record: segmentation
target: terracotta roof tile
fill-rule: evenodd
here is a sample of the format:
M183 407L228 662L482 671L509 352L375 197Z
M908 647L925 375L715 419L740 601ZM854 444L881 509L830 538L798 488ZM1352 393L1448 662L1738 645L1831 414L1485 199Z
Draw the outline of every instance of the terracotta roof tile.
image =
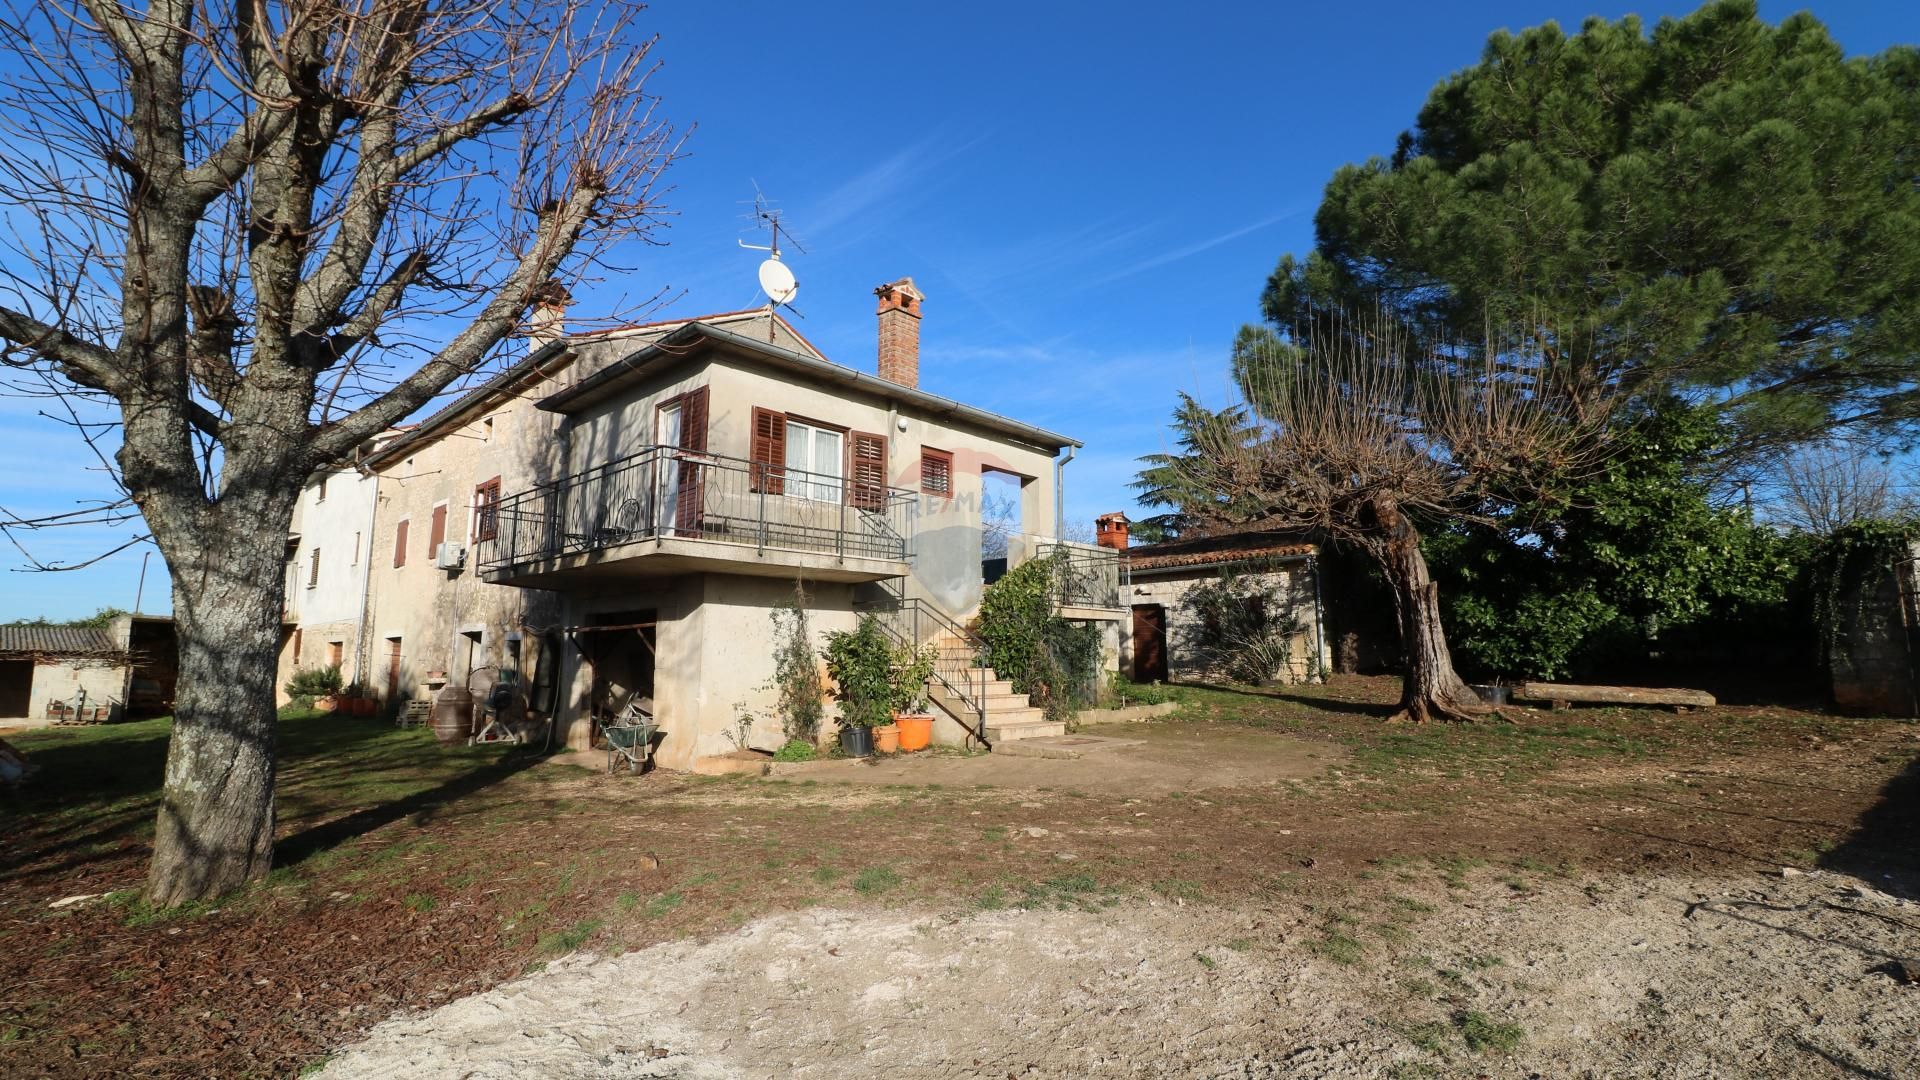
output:
M54 655L82 655L95 656L123 652L106 628L34 625L0 625L0 653L34 653Z
M1179 567L1209 566L1267 558L1283 558L1313 555L1318 550L1314 544L1303 541L1295 530L1243 529L1131 547L1127 553L1129 567L1134 571Z

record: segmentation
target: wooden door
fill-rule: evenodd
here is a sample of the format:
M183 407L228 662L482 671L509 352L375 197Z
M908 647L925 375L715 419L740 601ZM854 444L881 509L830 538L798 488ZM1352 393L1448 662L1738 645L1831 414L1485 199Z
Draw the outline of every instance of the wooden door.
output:
M394 702L399 700L401 674L402 640L398 638L390 638L389 643L388 701Z
M1157 681L1164 682L1168 677L1165 609L1161 604L1132 606L1132 681L1143 684Z

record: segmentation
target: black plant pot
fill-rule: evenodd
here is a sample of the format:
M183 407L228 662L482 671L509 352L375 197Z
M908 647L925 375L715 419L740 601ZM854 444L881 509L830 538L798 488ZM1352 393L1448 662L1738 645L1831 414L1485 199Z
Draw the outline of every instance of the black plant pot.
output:
M872 757L873 751L873 736L870 728L846 725L840 727L838 735L843 752L849 757L860 758Z

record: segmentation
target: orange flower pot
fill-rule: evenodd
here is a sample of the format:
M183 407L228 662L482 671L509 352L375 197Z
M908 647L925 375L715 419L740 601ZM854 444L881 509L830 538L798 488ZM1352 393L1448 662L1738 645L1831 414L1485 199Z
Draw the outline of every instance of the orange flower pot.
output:
M934 718L926 714L900 714L895 716L895 725L898 729L898 737L899 749L903 752L914 752L926 749L931 744L932 730Z
M900 728L897 724L875 727L873 731L875 751L884 754L892 754L900 751Z

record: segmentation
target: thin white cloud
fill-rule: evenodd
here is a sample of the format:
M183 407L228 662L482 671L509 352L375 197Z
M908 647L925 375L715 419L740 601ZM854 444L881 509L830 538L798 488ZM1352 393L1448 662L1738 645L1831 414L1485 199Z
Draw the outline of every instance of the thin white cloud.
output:
M826 237L839 227L869 214L905 191L916 189L915 181L940 165L964 153L987 139L985 134L963 141L939 134L930 134L847 179L807 206L805 214L793 217L793 224L803 240L813 236Z
M1105 284L1185 259L1304 213L1305 207L1295 207L1219 235L1168 251L1136 263L1123 266L1107 274L1076 283L1082 287L1090 287Z

